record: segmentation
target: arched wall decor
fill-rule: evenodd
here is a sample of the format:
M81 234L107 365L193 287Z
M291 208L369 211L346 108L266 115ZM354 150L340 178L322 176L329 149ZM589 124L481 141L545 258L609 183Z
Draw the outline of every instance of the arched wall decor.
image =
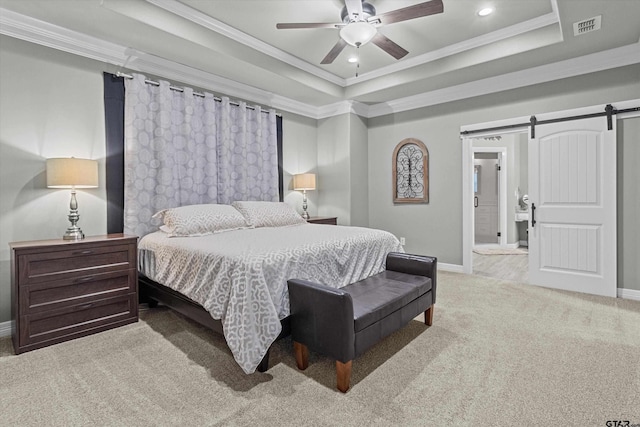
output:
M420 140L413 138L408 138L401 141L394 150L392 161L393 185L393 203L429 203L429 165L429 156L427 148Z

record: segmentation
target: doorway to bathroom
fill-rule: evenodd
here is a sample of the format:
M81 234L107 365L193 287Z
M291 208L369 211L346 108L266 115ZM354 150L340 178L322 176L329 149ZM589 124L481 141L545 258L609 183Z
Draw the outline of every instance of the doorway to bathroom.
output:
M528 279L528 251L527 204L528 178L527 135L524 131L511 133L487 135L470 138L472 160L468 165L473 184L472 192L473 204L471 221L472 237L471 265L473 274L527 283Z
M481 245L500 245L502 224L501 223L502 217L500 214L501 172L502 152L483 151L484 149L474 149L474 247Z

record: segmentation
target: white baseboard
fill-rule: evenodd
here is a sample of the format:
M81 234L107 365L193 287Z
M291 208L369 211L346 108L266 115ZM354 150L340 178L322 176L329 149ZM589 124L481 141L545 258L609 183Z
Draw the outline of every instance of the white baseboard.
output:
M462 265L458 265L452 264L442 263L438 262L438 269L444 271L460 273L464 273L464 269Z
M520 246L523 247L528 247L528 240L520 240L519 243Z
M12 332L13 321L7 321L0 323L0 338L10 336Z
M517 249L520 245L519 241L514 243L509 243L504 245L498 244L475 244L472 249Z
M622 298L627 299L640 301L640 290L627 289L623 288L618 288L617 290L617 294L618 298Z

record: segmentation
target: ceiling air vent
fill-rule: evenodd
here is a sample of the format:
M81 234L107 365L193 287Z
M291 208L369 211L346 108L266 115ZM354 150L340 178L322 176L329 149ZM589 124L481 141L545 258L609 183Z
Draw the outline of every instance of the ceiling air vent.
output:
M594 17L590 18L576 22L573 25L574 32L574 36L576 36L595 31L599 30L601 27L601 15Z

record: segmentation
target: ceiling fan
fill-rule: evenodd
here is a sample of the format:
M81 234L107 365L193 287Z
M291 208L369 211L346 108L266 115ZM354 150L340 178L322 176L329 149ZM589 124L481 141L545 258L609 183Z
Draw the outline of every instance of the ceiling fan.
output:
M442 0L433 0L425 2L377 15L375 7L364 0L346 0L341 12L342 23L276 23L276 29L294 29L327 28L340 29L340 38L334 46L321 62L321 64L331 64L348 44L359 48L370 41L396 59L401 59L409 52L377 31L377 27L385 25L431 15L444 12Z

